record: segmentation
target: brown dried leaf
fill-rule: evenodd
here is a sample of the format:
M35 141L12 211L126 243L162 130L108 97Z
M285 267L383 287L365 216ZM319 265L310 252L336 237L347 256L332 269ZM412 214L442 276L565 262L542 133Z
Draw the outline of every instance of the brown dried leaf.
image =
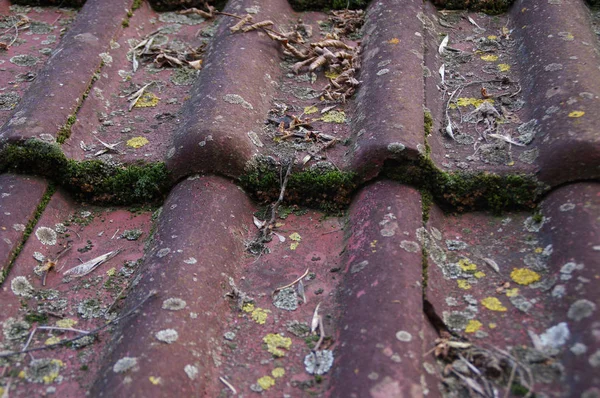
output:
M230 28L231 33L234 33L240 31L245 24L252 21L254 19L253 18L250 14L246 14L239 22Z
M313 47L331 47L344 49L349 50L353 49L340 40L336 40L332 39L330 40L325 40L318 42L309 44Z
M320 67L324 65L327 61L327 59L323 56L322 55L318 57L310 64L309 69L310 73L311 72Z
M252 25L243 27L241 32L247 32L258 29L266 27L272 26L275 24L270 20L266 20L264 21L258 22Z

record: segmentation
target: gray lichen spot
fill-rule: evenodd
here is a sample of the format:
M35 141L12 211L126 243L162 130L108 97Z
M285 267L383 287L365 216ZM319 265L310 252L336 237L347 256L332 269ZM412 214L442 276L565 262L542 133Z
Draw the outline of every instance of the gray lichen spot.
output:
M530 144L533 140L538 131L538 122L535 118L529 121L529 122L521 124L517 129L518 133L520 134L517 138L518 141L526 145Z
M157 257L162 258L169 254L171 251L171 249L169 248L163 248L158 251L156 255Z
M570 349L570 350L574 355L578 356L586 353L587 351L587 347L585 344L579 343L575 343Z
M112 64L113 60L112 56L109 53L105 52L104 53L100 53L99 56L104 64L109 65L109 66Z
M52 25L41 21L30 21L30 31L34 34L46 34L51 33L54 29Z
M567 314L568 318L573 320L578 321L591 316L596 309L596 304L586 299L580 299L573 303L570 307Z
M184 260L184 263L192 265L197 263L197 259L193 257L189 257L188 259Z
M322 375L328 372L331 368L333 364L334 357L332 351L328 350L321 350L309 353L304 359L305 369L309 374Z
M350 271L353 274L355 274L359 272L365 268L369 263L367 260L364 260L364 261L357 263L351 266Z
M589 364L593 367L599 367L600 365L600 350L597 350L595 353L590 356L588 360Z
M540 336L540 340L543 345L547 347L558 348L566 344L566 343L570 337L570 332L568 326L566 322L562 322L548 329Z
M253 110L253 106L242 97L240 95L234 94L226 94L223 98L224 101L229 103L234 104L240 105L246 109Z
M553 63L546 65L544 68L545 71L549 71L549 72L562 70L563 69L563 65L558 63Z
M412 341L412 336L409 332L402 330L403 331L398 331L395 336L400 341L404 342L408 342Z
M90 298L85 300L79 304L77 308L77 312L83 319L87 319L98 318L103 315L104 311L103 308L101 308L99 300L94 298Z
M448 250L452 251L465 250L468 246L466 243L458 240L446 240L446 243Z
M194 69L190 68L176 68L172 73L170 77L170 81L174 84L178 86L183 86L192 85L198 75L198 71Z
M389 151L394 154L399 154L406 149L404 144L398 142L395 142L388 144L387 148L388 150Z
M533 149L524 151L519 156L519 160L527 164L533 164L538 157L539 155L539 151L538 147Z
M581 394L581 398L600 398L600 388L594 387L592 387L588 389Z
M137 358L133 357L123 357L116 362L113 367L113 372L118 373L123 373L137 366Z
M377 73L378 76L384 75L390 72L390 70L386 68L379 70Z
M253 144L258 147L263 147L264 145L257 134L256 132L251 131L247 133L247 134Z
M178 340L178 333L176 330L172 329L166 329L160 331L155 334L156 339L160 341L169 344L171 344Z
M36 359L32 360L26 372L26 379L30 382L48 384L56 380L60 377L59 374L62 363L60 360L48 358L43 358L41 359Z
M121 238L125 238L127 240L132 241L136 241L142 234L142 230L140 229L133 229L131 230L126 230L121 234Z
M510 302L518 309L523 312L527 313L533 306L533 304L523 296L521 295L517 295L509 298Z
M225 332L223 336L225 340L232 341L235 339L236 335L236 333L231 331L227 331L229 332Z
M3 334L6 340L12 340L10 341L19 340L23 340L28 336L29 332L30 324L25 321L19 321L11 317L6 320L3 324Z
M538 220L531 216L524 221L524 225L525 229L529 232L539 232L545 223L549 221L549 218L542 216L540 220Z
M24 224L13 224L12 228L16 231L17 231L21 232L25 230L25 228L26 228Z
M57 241L57 236L56 232L52 229L47 227L40 227L36 230L35 234L38 239L42 244L52 246L52 245L56 245Z
M162 305L162 309L174 311L178 311L181 310L186 307L186 302L183 300L179 298L169 298L165 300L164 300Z
M30 298L33 296L34 290L33 286L30 283L25 276L18 276L13 278L11 282L11 289L15 295L20 296L26 298Z
M5 93L1 93L0 96L0 110L10 110L14 109L19 102L20 100L20 96L15 92L9 92Z
M452 297L446 297L445 300L447 305L450 306L458 306L459 304L458 300L456 298Z
M367 378L374 381L379 379L379 374L376 372L372 372L367 375Z
M188 364L184 366L184 371L190 380L195 380L197 377L199 373L199 371L197 367L193 365L189 364Z
M574 209L576 206L575 204L571 203L563 203L559 208L560 211L563 212L569 211Z
M468 317L464 313L457 311L448 312L444 311L443 314L443 318L445 323L449 328L457 330L461 330L465 329L469 321Z
M301 337L303 338L309 335L310 331L310 328L307 322L300 322L296 320L291 320L293 321L289 321L286 325L286 330L291 333L297 337Z
M206 20L197 14L179 14L175 12L164 12L159 15L159 21L166 23L173 23L187 25L199 25Z
M40 59L31 55L23 54L22 55L18 55L11 58L10 57L10 62L18 66L32 66L38 63Z
M283 289L277 293L273 300L273 304L278 308L289 311L293 311L297 309L298 305L298 296L295 287L289 287L284 289Z
M418 243L413 241L408 241L404 240L400 242L400 246L401 248L408 252L413 252L411 253L417 252L421 249Z

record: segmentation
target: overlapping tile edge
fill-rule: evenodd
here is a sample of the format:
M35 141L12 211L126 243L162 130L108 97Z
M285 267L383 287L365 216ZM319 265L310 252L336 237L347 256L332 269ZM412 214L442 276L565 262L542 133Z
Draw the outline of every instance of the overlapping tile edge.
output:
M431 388L432 386L425 388L426 379L432 377L426 373L432 368L425 367L426 372L423 371L418 360L414 364L410 364L405 363L401 366L409 366L420 368L417 370L412 369L415 375L421 375L418 380L411 378L412 383L410 384L400 382L398 378L394 375L393 370L389 365L374 364L374 369L368 362L364 368L364 372L370 371L367 375L361 372L358 374L362 374L363 378L359 377L356 378L356 383L348 383L348 378L352 376L350 374L343 376L346 372L354 372L356 375L356 369L360 369L357 367L353 369L342 367L333 369L334 375L331 387L332 389L330 393L334 395L343 390L345 394L357 394L357 396L370 395L375 396L383 394L386 396L394 396L394 394L399 394L403 391L408 388L410 391L423 390ZM597 185L591 184L584 185L582 183L572 185L568 185L555 192L550 193L541 206L542 210L539 215L535 214L531 215L532 219L537 222L538 218L542 217L542 221L544 218L553 219L555 220L551 223L541 222L540 229L545 228L549 228L558 220L561 226L560 219L565 216L565 212L575 209L578 217L582 217L580 211L583 209L593 216L594 212L597 214L597 196L595 199L593 192L597 192ZM404 187L397 186L398 188L390 187L396 184L382 183L390 191L399 190L396 194L395 198L401 197L408 202L403 206L396 208L389 209L392 216L376 213L378 215L372 214L371 218L367 217L368 220L373 220L382 217L382 228L379 232L375 230L371 232L372 238L368 241L369 245L361 249L356 250L370 251L375 255L378 250L389 252L393 262L397 261L397 251L400 250L396 247L392 248L391 246L381 249L377 249L377 243L378 239L375 239L378 233L385 238L389 238L395 236L396 231L393 226L395 222L393 217L399 218L399 213L402 213L416 204L418 199L418 195L414 190ZM157 386L166 389L162 391L183 391L181 392L191 391L195 388L191 382L192 379L187 371L176 373L171 377L155 375L153 369L143 368L143 365L140 373L136 373L140 368L136 365L129 368L134 372L135 377L143 377L144 384L140 383L142 386L139 390L139 394L143 396L142 392L145 391L149 395L160 395L161 393L157 391ZM550 177L544 177L544 181L548 182L551 181L551 185L559 184L565 182L566 179L590 179L597 175L594 166L593 156L597 156L597 133L595 136L592 129L593 123L590 119L583 119L583 126L578 125L578 131L584 132L583 136L587 136L587 141L585 141L588 145L583 149L584 151L589 150L589 156L592 156L592 160L587 163L581 164L576 164L572 167L578 171L575 172L571 171L570 174L565 176L566 167L557 168L554 175L550 172ZM597 327L592 321L589 316L580 317L579 315L569 316L570 320L575 320L575 325L568 329L573 336L577 336L577 349L572 349L573 355L570 354L563 349L565 361L573 361L580 366L586 361L582 359L576 360L576 356L575 352L581 352L581 345L585 346L588 351L584 351L589 358L588 363L593 367L596 362L594 359L594 349L597 349L597 345L590 336L594 334ZM559 276L562 278L562 274L566 273L561 271L567 264L574 263L576 267L577 267L577 264L585 264L580 268L576 268L578 270L589 270L584 266L588 263L587 259L589 255L593 261L593 253L595 249L593 239L597 237L597 232L598 228L597 223L592 222L588 227L589 235L577 241L583 246L578 250L582 251L576 251L571 247L566 247L560 250L553 249L560 253L561 259L565 260L565 264L559 264L557 259L556 264L552 263L548 266L548 270L542 270L545 272L556 273L556 269L560 266L562 266ZM423 318L417 321L413 320L412 322L417 322L414 324L411 323L410 327L417 327L415 330L410 331L404 330L406 332L401 334L402 330L395 331L396 340L385 340L391 338L390 333L383 332L383 340L378 342L377 349L380 350L380 354L368 355L369 358L373 358L373 361L377 361L377 355L382 355L382 358L388 358L391 362L389 363L397 363L393 360L396 358L394 347L400 343L411 342L414 337L414 332L418 335L419 331L423 331L423 336L427 336L427 333L432 331L427 331L425 327L420 328L416 326L419 322L423 322ZM252 211L247 199L243 194L239 193L232 183L216 178L209 177L207 178L203 178L195 182L184 182L179 185L171 195L169 200L177 200L174 197L176 191L181 190L190 189L190 187L204 183L204 186L222 187L218 188L225 191L229 190L229 195L226 195L227 198L237 198L238 201L248 203L241 208L246 208L246 212L239 213L239 217L244 217L245 215L247 219ZM352 286L353 280L364 275L364 271L360 271L366 267L374 268L379 267L383 267L382 270L385 270L387 265L384 260L370 260L365 260L352 263L352 257L351 253L346 261L346 268L348 273L346 285ZM109 382L98 380L95 389L93 390L95 394L99 394L103 391L110 392L109 388L121 388L124 386L118 381L121 379L114 379L119 377L120 373L114 371L114 366L115 362L111 359L106 362L104 366L104 374L107 375ZM232 177L238 177L244 163L239 160L247 159L255 150L251 143L246 146L249 148L246 156L232 156L230 160L235 161L238 166L225 165L222 170L217 169L217 173L228 175ZM575 378L568 383L572 390L564 393L569 394L574 394L581 392L593 393L594 389L588 389L589 386L593 386L594 381L593 378L588 380L583 380ZM213 374L207 378L211 381L206 385L204 392L206 395L217 394L222 387L214 376L215 376L209 366L205 372L203 371L199 373L206 378L208 373ZM387 161L391 161L398 160L397 156L397 147L393 147L396 151L391 151L391 155L384 150L380 150L373 152L380 155L375 155L375 159L372 159L373 163L382 165ZM357 358L350 353L345 352L344 344L356 337L356 334L341 332L342 346L335 353L339 352L342 356L341 358L347 358L350 363ZM593 304L593 307L589 305L582 305L585 307L584 312L590 310L589 314L593 314L598 302L598 297L594 297L593 294L590 296L585 296L586 298L580 298L577 300L570 303L571 306L577 303L589 303ZM585 273L585 276L577 276L580 280L578 287L574 288L577 294L587 293L585 287L588 282L598 277L592 272L589 274ZM555 204L552 208L550 205L546 206L546 203L550 203L554 201L556 196L556 201L562 202L561 196L568 196L570 192L580 192L577 199L571 198L560 204L560 210L557 212ZM359 208L363 205L370 209L369 201L363 197L363 194L359 194L354 200L353 208ZM376 302L381 299L374 297L366 292L361 294L360 289L353 299L357 301L357 307L360 308L360 305L365 305L364 302L360 302L360 296L365 295L366 300L375 300ZM564 151L565 145L559 145L554 149L550 149L548 153L552 153L552 156L566 156L570 159L572 159L574 155L561 155L561 153L569 153ZM215 196L207 190L201 193L207 197L206 200L218 203L225 203L224 197ZM407 145L408 151L404 153L409 155L406 157L409 159L418 153L422 153L423 149L419 150L417 147L419 140L413 146ZM433 338L431 335L424 338L423 349L419 350L414 348L416 353L421 352L426 352L432 345ZM408 298L406 305L410 306L414 305L417 306L421 305L420 299L421 291L417 288L418 294L416 295L408 295L413 298L413 302ZM181 176L198 171L210 172L214 172L215 170L205 169L201 166L194 166L197 167L201 167L200 169L186 169L182 166ZM174 217L168 213L169 215L162 215L160 220L164 220L165 225L162 229L168 229L167 225L171 225L166 221L176 218L183 221L183 217ZM415 259L412 259L408 262L413 263L414 268L411 272L418 270L418 275L421 271L421 258ZM152 290L150 287L152 281L146 282L149 286L143 290L139 289L140 297L137 298L138 302L142 299L147 297L148 290ZM417 225L421 222L419 210L412 209L413 216L415 216L409 220ZM366 196L367 198L372 190L376 192L381 189L381 184L379 183L366 188ZM556 162L546 161L540 163L541 170L550 169ZM352 319L356 319L358 323L357 324L361 323L360 318L364 311L353 314L351 311L350 315L344 315ZM377 203L380 196L383 202L385 202L386 195L391 195L385 193L385 188L382 189L384 190L379 192L379 197L372 198L371 200ZM237 252L240 257L243 252L241 239L238 237L237 243L229 245L238 247ZM537 329L533 332L543 336L544 327L548 327L551 325L540 326L543 324L536 324ZM594 87L598 80L593 80L593 73L588 75L590 76L589 86L585 86L585 81L582 86L589 87ZM130 327L135 327L137 320L134 318L126 321L127 323L119 327L126 328L128 324L134 325ZM214 357L214 356L211 350L214 348L204 347L199 351ZM432 239L421 236L422 241L419 243L423 245L431 244ZM466 282L474 285L473 276L471 275L463 275ZM214 340L220 337L219 330L211 330L211 336ZM136 299L133 298L128 300L127 308L135 307ZM434 277L438 278L440 284L447 283L449 281L443 281L444 277L433 274L430 278ZM143 267L153 267L149 265L152 261L149 253ZM343 308L344 304L356 309L350 302L346 303L345 300L340 299L339 303ZM249 226L253 224L251 222L248 218L245 222L237 226L238 229L243 227L243 225ZM393 327L395 324L385 322L385 320L380 322L382 327ZM574 12L580 18L582 17L583 9L578 9L576 8ZM243 140L239 142L248 142L246 134L240 131L240 135ZM589 53L591 58L589 62L597 64L597 60L594 57L594 53ZM363 261L367 261L367 265L360 265L355 268L356 272L352 272L351 267L359 264L363 264ZM523 11L516 8L518 5L512 8L514 13L520 12L524 14L527 10ZM356 222L349 228L360 228L362 223ZM444 307L444 302L440 301L436 303L436 308ZM562 242L562 236L553 237L553 239L558 242ZM354 289L359 289L361 285L348 288L350 293ZM135 344L135 341L126 339L125 344ZM351 243L353 238L350 238L346 250L350 250ZM117 349L113 355L117 355L112 359L116 359L119 354L120 349ZM418 114L420 110L416 109L413 109L411 114ZM352 219L355 210L350 209L350 219ZM144 319L151 325L153 325L154 320ZM522 343L528 345L530 340L521 340ZM160 352L163 347L159 343L159 347L154 347ZM559 127L568 129L570 125L560 125ZM590 117L590 112L586 107L585 114ZM419 137L423 129L419 129L416 136ZM407 139L403 135L398 135L398 139ZM581 197L586 197L587 201L577 200ZM417 313L421 316L422 311L419 306ZM448 216L438 216L437 217L448 218L449 220L453 218ZM437 227L438 230L445 233L444 228ZM540 254L534 251L539 247L532 247L534 254ZM527 232L520 232L516 235L520 236L519 234L527 235ZM402 241L405 242L413 242L411 238ZM413 246L406 243L403 246L413 248ZM181 332L184 340L187 336L186 333ZM226 221L227 217L223 215L223 222L227 224ZM203 366L196 365L193 365L197 370ZM544 74L541 73L537 73L533 76L537 77ZM574 147L578 147L577 139L575 139ZM177 278L176 275L169 275L168 278ZM386 245L392 245L389 241L384 240ZM538 2L540 3L539 7L545 6L544 2ZM540 37L548 36L542 31ZM435 123L439 123L439 118L434 118ZM574 224L570 219L570 222L566 228ZM585 95L581 101L589 99ZM567 102L573 97L565 97ZM187 206L195 206L191 201ZM200 218L194 221L203 223ZM383 370L373 370L376 369L382 369L378 366L384 366ZM167 259L170 258L169 253L165 254ZM480 263L479 267L485 266L485 263ZM371 283L371 287L373 287L373 283L377 282L377 279ZM391 143L400 141L391 141L395 138L390 138ZM390 204L395 201L390 197ZM524 261L528 265L527 261L531 261L531 257L527 257L530 260ZM383 313L379 313L374 315L383 316ZM562 210L572 207L568 205L573 205L572 209ZM208 162L209 167L212 167L212 163ZM584 30L583 33L585 35L589 33ZM389 152L389 145L386 145L386 148ZM478 262L469 257L474 263ZM585 327L581 326L582 322L585 323ZM400 161L404 160L402 156L400 156ZM393 175L393 168L389 175ZM121 392L114 392L114 394L121 394ZM593 44L595 39L590 38ZM400 246L406 253L408 251ZM571 312L565 308L566 313ZM555 61L555 59L549 59L549 61ZM360 104L356 107L360 110ZM421 120L424 118L421 117L416 120ZM553 294L552 297L557 298L556 295ZM147 354L142 354L141 357L142 358ZM140 359L140 365L144 362ZM538 4L534 4L534 10L537 5ZM377 9L374 5L372 9ZM410 46L405 49L410 50ZM234 151L229 151L226 153L231 153ZM413 275L413 279L418 277ZM563 286L563 290L568 288ZM473 305L472 304L467 301L467 304ZM525 309L521 301L521 306ZM174 384L170 384L172 379ZM202 217L206 216L203 212ZM162 319L159 315L158 320ZM560 23L561 19L557 17ZM569 122L569 119L563 119ZM412 132L415 130L411 129L409 130ZM353 170L351 167L347 170ZM367 204L362 204L363 202L367 202ZM397 287L398 287L398 284L393 284ZM369 326L363 329L369 329ZM392 371L392 373L387 373L388 371ZM541 95L538 90L537 94ZM202 190L199 186L197 189ZM176 207L171 210L177 209L177 205ZM408 334L412 337L409 339ZM574 135L570 135L571 139ZM400 202L400 198L396 200ZM433 214L437 214L434 210ZM553 213L552 217L549 213ZM465 216L468 220L469 216ZM529 224L531 228L531 220ZM461 239L453 239L457 241ZM561 246L557 243L557 247ZM575 348L574 344L571 348ZM581 369L585 369L584 365ZM127 372L127 368L123 371ZM588 91L593 93L593 90ZM542 154L545 152L542 149ZM400 281L400 284L405 283ZM570 32L566 30L563 32ZM413 199L406 199L410 197ZM219 298L216 296L212 298ZM374 338L378 337L376 334ZM155 354L159 357L161 355ZM187 378L183 376L186 374ZM541 111L542 110L535 110L541 112ZM359 152L358 150L354 155ZM190 158L193 159L194 155ZM374 246L371 245L375 242ZM175 372L172 368L171 371ZM368 156L366 159L370 159ZM234 213L232 209L231 213ZM522 217L525 219L528 217ZM385 230L387 232L381 232ZM362 234L356 234L360 236ZM157 305L155 303L151 305ZM574 310L578 314L580 313ZM360 333L363 333L361 329ZM146 381L147 378L150 381ZM189 387L192 390L188 390ZM415 237L414 239L419 240ZM555 286L553 293L556 288ZM135 337L137 340L138 336ZM410 389L412 386L413 390ZM379 173L374 173L375 175ZM526 226L527 231L529 231ZM568 322L569 320L564 320ZM501 322L496 323L501 324ZM103 383L108 383L104 385ZM385 74L380 75L384 76Z

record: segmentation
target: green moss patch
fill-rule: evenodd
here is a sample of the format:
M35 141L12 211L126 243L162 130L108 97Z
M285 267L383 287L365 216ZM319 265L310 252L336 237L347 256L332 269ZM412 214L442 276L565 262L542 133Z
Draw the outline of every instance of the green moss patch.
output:
M441 6L447 9L467 9L475 11L481 11L490 14L499 14L507 11L514 2L514 0L435 0L434 4Z

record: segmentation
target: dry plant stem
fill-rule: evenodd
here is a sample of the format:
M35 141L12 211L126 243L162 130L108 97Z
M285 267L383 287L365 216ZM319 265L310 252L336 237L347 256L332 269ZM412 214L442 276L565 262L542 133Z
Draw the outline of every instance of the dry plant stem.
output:
M39 347L28 348L18 351L1 353L0 358L5 358L32 352L44 350L61 346L81 339L87 336L94 335L114 324L130 316L142 306L147 301L152 297L157 296L157 291L153 290L139 303L126 313L125 314L110 321L97 328L90 331L80 331L76 329L64 328L51 328L57 330L63 330L76 331L83 334L79 336L69 339L63 340L57 343L52 344ZM42 328L48 329L52 327L41 326L33 330L32 333L27 344L27 346L36 330Z
M265 226L263 230L263 238L266 238L273 227L275 223L277 214L277 210L279 206L283 200L286 188L292 168L294 162L294 158L290 158L288 167L281 186L280 194L277 201L272 205L271 219Z
M307 268L305 272L302 275L292 282L284 286L276 288L273 293L274 296L277 292L278 292L286 288L293 286L305 277L309 272L309 268Z
M512 364L512 366L511 373L509 379L504 396L504 398L508 398L508 396L509 396L516 372L517 364Z
M237 390L223 377L219 377L219 380L224 384L231 390L234 395L237 394Z
M318 350L323 341L325 335L323 323L323 317L321 316L319 316L319 331L320 337L318 341L313 350L313 352L319 351Z

